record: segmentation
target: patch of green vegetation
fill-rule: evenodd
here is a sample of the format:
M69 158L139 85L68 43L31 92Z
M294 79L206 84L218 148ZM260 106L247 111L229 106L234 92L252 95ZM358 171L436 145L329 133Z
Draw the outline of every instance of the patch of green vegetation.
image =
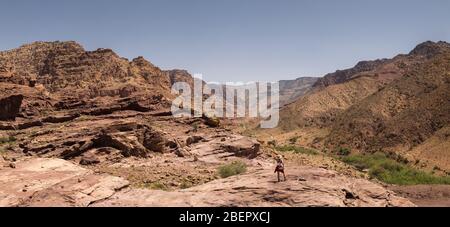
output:
M86 121L92 119L90 117L86 115L83 115L75 119L75 121L82 122L82 121Z
M30 138L34 138L38 136L39 132L37 131L32 131L29 136Z
M244 173L247 171L247 167L245 163L241 161L234 161L234 162L224 165L223 165L218 168L218 172L219 174L222 178L226 178L232 176Z
M14 145L15 144L17 140L14 136L9 135L7 136L0 137L0 153L2 153L6 151L7 150L12 150Z
M193 186L192 182L191 182L188 180L185 179L181 182L180 187L181 189L185 189L189 188Z
M197 122L192 123L192 130L193 132L197 132L199 128L200 122L197 121Z
M311 149L299 146L289 145L286 145L282 146L277 146L276 149L277 151L284 152L290 152L306 154L313 155L318 155L319 153L318 151Z
M369 174L370 176L386 183L400 185L434 184L450 184L450 176L437 176L423 171L417 170L403 162L399 162L391 158L387 154L380 152L372 154L362 154L350 155L345 157L341 157L341 160L346 163L354 166L360 170L369 170Z
M289 141L290 144L296 144L298 140L300 137L298 136L297 136L290 138Z
M3 136L5 137L0 137L0 144L12 143L16 142L17 139L13 136Z
M336 152L337 155L343 156L347 156L351 154L351 150L348 148L344 147L340 147L338 148L337 148L335 152Z
M270 140L272 141L268 141L268 145L274 147L278 146L277 145L277 141L275 140Z
M155 190L160 190L167 191L169 189L165 184L158 182L151 182L153 183L149 183L144 186L147 188L149 188Z

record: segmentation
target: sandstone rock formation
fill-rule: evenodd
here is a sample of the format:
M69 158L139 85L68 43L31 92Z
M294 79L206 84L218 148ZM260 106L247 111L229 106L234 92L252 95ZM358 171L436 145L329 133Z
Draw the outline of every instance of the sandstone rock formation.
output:
M98 201L108 198L121 189L128 186L129 183L125 180L120 178L106 175L96 174L92 171L60 159L34 159L29 161L18 163L16 168L12 169L1 169L0 176L0 206L87 206Z
M378 185L361 179L353 179L339 175L335 172L322 169L308 168L292 168L287 181L282 183L277 183L271 173L271 168L261 168L245 175L218 180L188 189L169 192L144 189L133 189L128 187L129 182L121 178L96 173L60 159L35 159L18 163L16 169L1 169L0 174L0 183L5 186L0 188L0 206L246 206L322 206L342 207L347 206L375 206L379 207L394 206L415 206L411 202L396 196L393 192L389 191Z
M16 49L0 53L1 70L0 81L13 83L23 85L33 85L33 87L43 85L49 92L59 92L63 94L77 95L81 97L118 96L127 97L130 92L134 92L145 91L155 93L169 93L170 81L169 77L159 69L141 57L137 58L130 62L125 59L120 57L109 49L100 49L93 51L85 51L82 46L74 42L36 42Z
M0 120L15 120L15 118L19 115L20 109L22 103L23 97L22 95L14 95L12 96L0 98Z

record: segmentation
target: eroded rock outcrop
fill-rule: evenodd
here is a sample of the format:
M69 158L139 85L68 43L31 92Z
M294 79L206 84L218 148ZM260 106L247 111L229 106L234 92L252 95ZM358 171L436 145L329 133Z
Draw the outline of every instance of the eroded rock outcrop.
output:
M106 199L114 194L119 190L129 185L129 182L121 178L107 175L96 174L91 170L85 169L69 162L59 159L33 159L33 160L17 163L16 168L1 169L0 174L0 206L87 206L101 200Z
M4 97L0 97L0 120L15 120L19 113L23 98L23 95L11 95L13 96Z
M221 148L227 152L232 153L239 157L243 157L254 158L258 156L260 151L260 143L253 139L248 138L244 137L240 137L242 138L238 138L227 141L220 145Z

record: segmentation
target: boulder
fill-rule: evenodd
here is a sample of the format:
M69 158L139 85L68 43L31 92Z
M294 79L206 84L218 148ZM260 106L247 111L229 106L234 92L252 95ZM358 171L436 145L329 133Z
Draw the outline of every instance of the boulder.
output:
M241 157L254 158L258 156L259 155L260 147L260 143L253 139L245 137L239 137L226 142L220 145L221 149L222 149L227 152L232 153L236 156Z
M175 140L169 140L166 142L166 146L172 149L175 149L179 147L179 145L177 141Z
M144 147L154 152L165 152L166 148L167 141L160 132L154 130L149 128L145 128L143 132L143 139L142 143Z
M138 142L137 139L131 139L123 135L119 134L111 134L103 133L96 138L92 140L94 148L105 147L111 147L121 151L124 156L127 157L133 156L138 157L147 157L148 153L147 147Z
M20 111L20 109L23 99L23 95L14 95L6 97L0 98L0 120L4 121L11 120L15 120Z
M211 117L204 115L203 114L204 123L208 126L215 128L220 126L220 119L216 117Z
M188 153L185 149L181 148L177 148L174 153L179 157L184 157L189 156L189 151Z
M186 140L186 145L189 146L189 145L197 143L204 139L202 136L190 136L192 137L188 137Z
M79 163L82 165L91 165L100 163L100 160L96 157L92 155L86 155L82 157Z

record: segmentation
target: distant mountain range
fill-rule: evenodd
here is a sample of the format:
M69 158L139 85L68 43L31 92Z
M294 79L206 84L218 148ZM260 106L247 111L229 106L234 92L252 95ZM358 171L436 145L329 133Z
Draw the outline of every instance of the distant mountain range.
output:
M294 80L281 80L279 81L280 91L280 106L283 106L295 101L296 100L300 97L304 95L309 91L312 89L313 85L317 82L319 78L317 77L301 77Z

